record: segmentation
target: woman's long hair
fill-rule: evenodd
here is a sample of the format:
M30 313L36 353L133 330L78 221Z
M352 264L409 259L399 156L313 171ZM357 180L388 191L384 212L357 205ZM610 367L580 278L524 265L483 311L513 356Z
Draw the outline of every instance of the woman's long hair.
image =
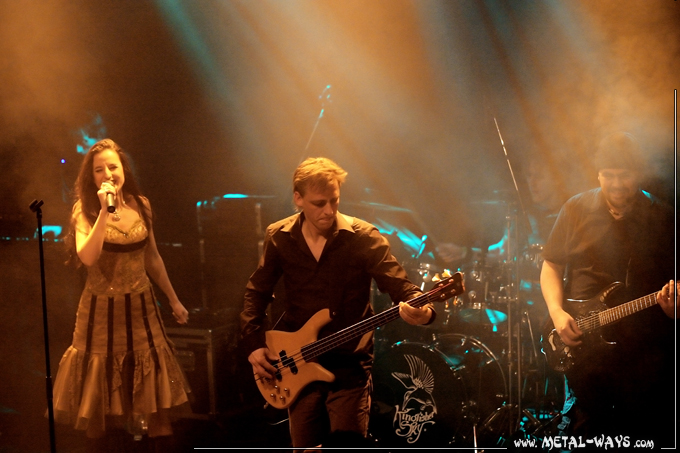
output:
M129 159L124 151L112 139L103 139L94 144L88 151L83 161L74 186L74 210L71 217L69 235L64 239L71 255L67 262L75 262L80 266L80 261L77 257L75 241L76 219L75 215L77 205L89 223L93 226L102 208L97 194L98 188L94 180L93 167L93 160L96 155L107 150L115 151L119 156L123 169L125 180L122 193L124 202L129 203L133 198L147 227L151 228L152 212L143 201L144 197L141 193Z

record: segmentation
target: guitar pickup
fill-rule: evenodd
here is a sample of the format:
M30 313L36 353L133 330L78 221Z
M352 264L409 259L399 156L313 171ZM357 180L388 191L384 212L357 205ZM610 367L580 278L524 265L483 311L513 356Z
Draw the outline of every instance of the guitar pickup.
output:
M281 350L279 353L280 359L282 366L287 366L295 376L298 372L298 369L296 365L294 360L288 358L285 350ZM280 372L277 377L280 379Z

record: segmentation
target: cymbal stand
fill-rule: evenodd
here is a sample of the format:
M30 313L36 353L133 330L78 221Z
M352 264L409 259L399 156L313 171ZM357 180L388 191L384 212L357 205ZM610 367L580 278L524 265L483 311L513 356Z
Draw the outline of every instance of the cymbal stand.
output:
M518 431L523 416L529 419L533 425L540 423L528 410L522 407L522 397L521 330L521 316L518 325L516 346L513 342L515 324L514 315L515 307L519 302L519 291L520 285L517 253L519 249L519 214L521 215L522 226L531 232L531 227L506 148L495 116L494 122L514 186L520 211L513 209L512 203L508 203L508 210L506 216L506 234L507 238L505 276L509 287L504 290L507 304L508 346L507 354L508 378L508 399L507 403L489 416L481 428L488 431L492 434L499 434L503 432L494 433L493 424L500 419L503 424L503 412L507 413L507 436L511 436Z
M512 206L508 203L508 211L506 215L507 246L506 251L506 281L510 283L509 291L506 290L508 319L508 352L507 356L508 362L508 408L514 414L508 420L508 433L514 433L519 426L522 411L521 386L521 324L518 324L516 339L517 343L515 348L512 343L515 338L515 306L519 298L519 287L517 261L514 253L518 243L518 228L513 228L513 219L516 220L516 212L513 217ZM517 380L513 386L513 377Z
M510 438L520 429L522 421L525 417L533 427L538 427L541 423L528 409L523 406L522 396L523 380L522 357L522 313L516 313L519 300L519 290L520 280L518 263L515 252L517 248L519 234L516 222L517 213L509 205L506 217L506 238L505 259L504 280L507 284L503 291L506 299L507 313L507 333L508 339L506 356L507 362L507 402L495 411L481 424L479 432L486 441L498 441L503 438Z

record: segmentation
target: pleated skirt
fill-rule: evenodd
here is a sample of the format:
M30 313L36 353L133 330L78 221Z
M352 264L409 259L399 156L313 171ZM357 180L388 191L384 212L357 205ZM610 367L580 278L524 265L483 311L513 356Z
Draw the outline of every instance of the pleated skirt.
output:
M148 288L144 291L113 296L97 295L84 291L80 299L72 345L66 350L60 362L53 389L54 418L56 422L70 424L77 429L103 431L112 418L123 425L134 417L179 409L187 412L189 387L174 354L174 346L167 336L152 289Z

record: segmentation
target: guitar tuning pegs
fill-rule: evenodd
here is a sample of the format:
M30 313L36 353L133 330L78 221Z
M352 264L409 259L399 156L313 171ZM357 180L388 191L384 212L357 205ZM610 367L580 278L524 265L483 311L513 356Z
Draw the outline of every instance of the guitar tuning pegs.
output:
M439 274L435 274L431 279L431 280L433 283L437 283L437 282L441 281L441 276L440 278Z
M442 273L442 275L444 278L448 278L452 275L449 269L445 269Z

